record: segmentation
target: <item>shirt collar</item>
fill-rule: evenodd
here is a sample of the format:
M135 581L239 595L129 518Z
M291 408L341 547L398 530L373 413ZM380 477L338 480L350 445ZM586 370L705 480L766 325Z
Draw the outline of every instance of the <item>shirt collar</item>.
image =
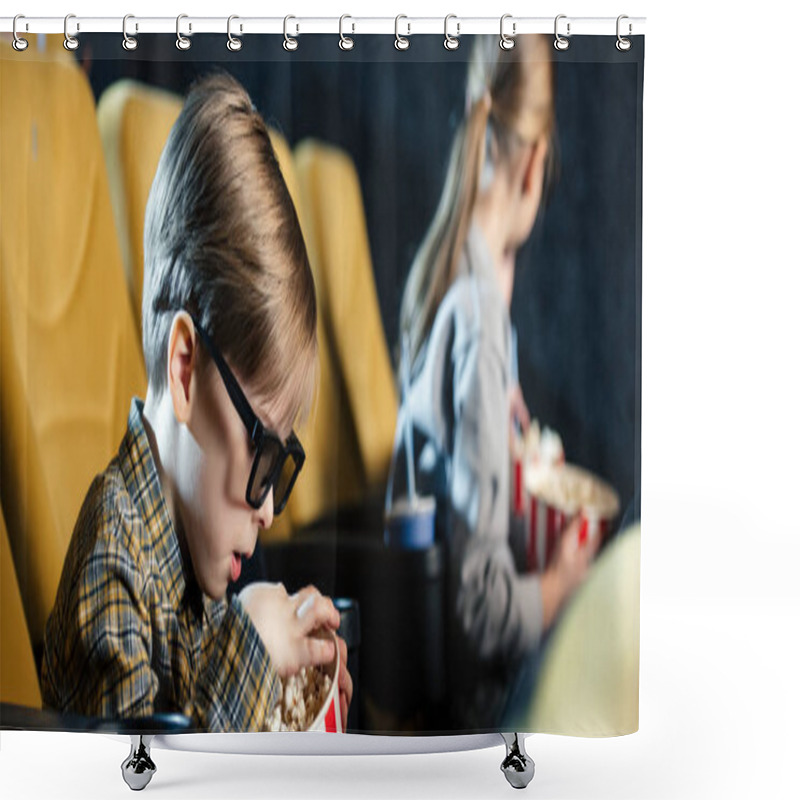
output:
M134 396L131 403L126 434L119 448L119 461L125 485L143 524L143 538L148 541L155 561L159 567L164 584L176 609L188 604L199 614L203 613L202 593L193 578L187 584L186 573L192 571L185 568L177 534L168 509L143 419L143 402Z

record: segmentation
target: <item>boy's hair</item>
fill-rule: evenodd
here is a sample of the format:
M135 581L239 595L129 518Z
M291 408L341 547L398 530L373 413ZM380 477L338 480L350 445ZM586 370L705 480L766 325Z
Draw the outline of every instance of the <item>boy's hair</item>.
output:
M317 365L316 304L313 278L298 218L263 121L243 87L229 74L218 71L198 80L192 86L164 147L146 205L144 234L143 347L149 384L158 396L167 386L168 339L175 312L183 309L194 314L243 381L268 400L277 397L285 398L292 418L307 416L313 399Z

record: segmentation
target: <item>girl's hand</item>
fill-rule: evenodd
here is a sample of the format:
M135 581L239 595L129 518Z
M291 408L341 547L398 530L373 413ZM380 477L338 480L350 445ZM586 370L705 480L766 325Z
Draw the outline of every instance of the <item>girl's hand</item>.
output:
M512 440L515 432L515 423L519 425L523 436L526 435L530 426L530 414L526 404L522 393L521 386L517 383L512 389L510 395L510 421Z
M551 625L561 607L586 577L593 558L599 546L601 537L597 535L591 536L583 544L579 540L582 516L579 512L562 533L553 563L542 577L543 613L545 629Z
M338 629L340 622L340 616L329 597L324 597L314 586L308 586L292 596L288 595L282 583L255 582L246 586L239 595L240 601L250 617L263 641L276 672L282 679L297 673L302 667L315 666L331 662L336 655L336 648L330 639L312 635L319 628Z
M582 514L578 513L569 524L562 534L556 555L555 562L566 600L586 577L590 565L600 543L600 535L590 536L585 542L581 543L579 538L582 521Z

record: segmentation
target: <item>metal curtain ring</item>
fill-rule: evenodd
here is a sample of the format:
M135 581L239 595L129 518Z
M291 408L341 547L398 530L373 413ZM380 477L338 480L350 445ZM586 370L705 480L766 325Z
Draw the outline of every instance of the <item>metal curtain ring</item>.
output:
M297 50L299 43L297 39L288 35L288 24L290 20L295 20L295 16L287 15L284 19L284 24L283 28L284 36L283 48L287 51L291 52ZM299 24L296 28L296 32L299 32Z
M14 16L12 28L13 36L12 46L15 50L20 52L25 50L28 46L28 41L17 34L17 21L20 19L25 19L25 15L19 14ZM27 29L27 22L26 24L26 31Z
M560 20L568 17L563 14L556 15L554 26L554 33L555 37L554 44L555 49L562 51L566 51L570 45L569 39L561 36L558 29ZM567 21L567 36L571 35L571 23Z
M191 40L180 33L180 25L181 19L188 18L188 14L179 14L176 19L176 33L177 37L176 42L176 47L180 50L184 51L189 49L191 46ZM191 21L189 24L189 30L191 33Z
M129 36L127 32L127 23L128 19L135 19L134 15L130 14L126 14L123 18L122 27L123 40L122 41L122 47L128 51L132 51L136 49L138 45L138 40L134 37ZM138 32L138 23L135 23L135 28Z
M515 45L516 27L516 23L512 21L512 34L509 35L504 32L504 24L506 19L512 18L513 15L509 14L505 14L501 17L500 24L500 39L499 44L500 48L506 51L513 49Z
M345 14L340 17L339 26L339 36L340 34L339 47L344 51L348 51L353 49L354 45L354 40L350 37L343 35L343 24L345 19L353 19L350 15ZM352 23L352 32L355 32L355 24Z
M458 49L460 43L458 37L460 34L460 23L455 14L449 14L445 17L444 26L444 36L445 36L443 44L446 50L453 51ZM449 34L448 29L448 24L450 19L456 19L456 36L454 37Z
M239 19L239 17L235 15L228 16L227 29L228 40L226 45L230 52L236 52L242 49L242 40L233 36L231 32L231 24L232 20ZM242 29L240 24L240 33Z
M76 14L67 14L64 19L64 40L63 45L65 49L72 52L78 48L79 44L79 40L68 33L68 23L70 18L76 18ZM76 30L79 30L79 24L76 22Z
M407 16L401 14L396 17L395 22L395 40L394 45L397 50L404 51L408 49L410 45L410 40L406 37L399 35L399 23L402 18L407 20ZM407 36L411 36L410 23L407 23Z
M628 15L621 15L617 18L616 29L617 40L615 45L618 50L622 52L626 52L630 49L632 44L630 39L621 36L620 29L620 24L623 19L629 19ZM632 25L629 23L628 27L629 29L628 33L631 34L632 30Z

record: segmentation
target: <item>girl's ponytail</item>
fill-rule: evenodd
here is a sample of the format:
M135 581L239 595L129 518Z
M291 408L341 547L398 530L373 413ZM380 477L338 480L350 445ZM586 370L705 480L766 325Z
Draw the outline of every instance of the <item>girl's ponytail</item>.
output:
M400 310L401 342L405 333L409 336L410 362L413 366L431 329L438 308L455 278L478 195L487 152L491 153L493 168L497 159L507 158L517 143L532 144L543 138L552 139L554 130L553 73L548 37L534 35L519 36L512 51L501 51L494 36L478 37L475 42L467 76L467 115L457 130L451 151L444 188L433 220L414 259L406 285ZM546 173L551 171L554 148L549 146Z
M412 264L402 301L400 319L401 331L409 333L409 358L412 366L430 330L437 310L455 276L460 255L463 249L476 199L484 162L488 124L491 107L491 97L488 91L472 107L457 131L451 152L444 188L433 220Z

